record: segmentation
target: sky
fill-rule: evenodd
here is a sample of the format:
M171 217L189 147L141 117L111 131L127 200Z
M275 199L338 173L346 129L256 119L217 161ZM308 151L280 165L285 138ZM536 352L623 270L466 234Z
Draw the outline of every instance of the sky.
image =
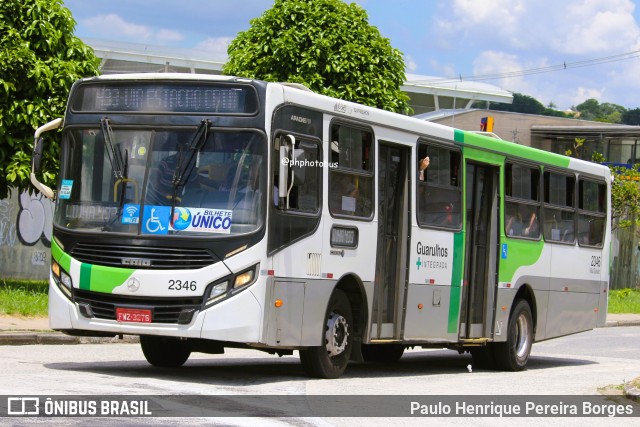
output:
M355 0L368 14L369 22L403 54L407 73L451 79L479 81L534 97L545 105L565 110L593 97L601 103L614 103L629 109L640 107L640 15L635 0ZM251 20L260 16L274 4L272 0L63 0L77 22L75 35L83 39L95 39L200 50L204 58L225 58L227 45L239 32L249 29Z

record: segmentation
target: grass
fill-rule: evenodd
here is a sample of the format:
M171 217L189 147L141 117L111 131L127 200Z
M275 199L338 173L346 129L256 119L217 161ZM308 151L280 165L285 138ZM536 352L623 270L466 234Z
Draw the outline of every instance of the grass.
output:
M38 317L47 316L48 302L48 282L43 281L5 280L0 279L0 315L17 315L31 317Z
M42 281L4 280L0 279L0 315L17 315L31 317L47 316L48 298L47 300L48 282ZM640 289L622 289L620 290L611 290L609 294L609 300L608 313L629 313L640 314Z
M613 290L609 291L608 313L629 313L640 314L640 289L627 289Z

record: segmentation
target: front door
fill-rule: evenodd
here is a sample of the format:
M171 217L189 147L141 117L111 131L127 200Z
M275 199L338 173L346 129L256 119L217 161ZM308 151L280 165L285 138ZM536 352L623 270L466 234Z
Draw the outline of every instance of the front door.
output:
M409 228L408 167L409 149L398 145L380 144L378 160L378 234L376 256L376 268L374 298L373 302L371 339L399 339L401 334L400 328L407 276L407 243Z
M490 165L467 162L466 167L466 232L464 282L462 298L460 338L465 339L485 337L491 337L494 313L496 285L498 230L498 168Z

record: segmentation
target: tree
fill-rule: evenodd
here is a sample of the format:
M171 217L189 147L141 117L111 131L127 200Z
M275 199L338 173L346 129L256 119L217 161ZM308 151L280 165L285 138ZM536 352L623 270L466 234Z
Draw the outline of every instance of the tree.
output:
M576 106L576 110L580 112L580 119L596 121L608 123L620 123L622 119L622 115L626 112L625 108L619 105L610 103L604 103L600 104L596 99L591 98Z
M11 186L22 190L28 186L31 169L31 156L34 130L52 119L63 115L66 101L72 83L80 77L97 75L99 62L92 50L73 34L75 23L69 10L63 6L62 0L1 0L0 5L0 199L7 197ZM54 186L58 167L58 144L50 135L43 158L41 181Z
M388 110L407 114L411 112L408 102L409 98L400 88L405 79L403 54L391 46L389 40L381 36L377 28L369 25L367 13L357 3L347 4L339 0L276 0L273 6L260 17L252 20L248 30L237 35L228 48L228 60L223 69L224 74L273 81L300 83L319 93Z
M622 115L621 122L627 125L632 125L636 126L640 125L640 108L636 108L629 110L625 111Z

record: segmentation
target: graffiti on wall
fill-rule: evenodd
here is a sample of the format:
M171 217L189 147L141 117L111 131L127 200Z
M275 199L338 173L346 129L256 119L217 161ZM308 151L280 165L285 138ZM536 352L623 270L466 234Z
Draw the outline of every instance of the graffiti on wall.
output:
M0 246L6 246L13 247L17 239L15 218L15 213L12 205L8 199L0 200Z
M17 225L18 237L23 244L30 246L35 245L40 239L48 248L51 244L52 232L53 204L51 200L45 197L40 193L33 193L23 192L19 198L19 202L20 210L18 214Z
M53 202L37 192L32 193L25 191L19 195L17 207L13 200L9 199L0 200L0 246L14 247L19 242L24 245L29 246L33 246L40 240L45 246L49 247L51 242L52 234Z

